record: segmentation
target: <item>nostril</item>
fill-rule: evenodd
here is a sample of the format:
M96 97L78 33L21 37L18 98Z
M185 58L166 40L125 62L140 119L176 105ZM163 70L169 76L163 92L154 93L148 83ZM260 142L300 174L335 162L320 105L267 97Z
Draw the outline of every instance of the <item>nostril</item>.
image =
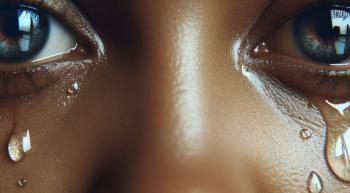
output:
M102 168L101 170L96 173L88 187L86 193L112 193L116 192L114 185L115 180L114 180L116 177L114 173L110 170L107 168Z
M125 186L127 183L126 179L127 179L128 170L129 166L124 161L116 160L118 161L114 160L113 161L109 161L106 163L100 164L100 166L96 168L96 169L91 178L87 186L85 193L122 193L126 192L125 190Z

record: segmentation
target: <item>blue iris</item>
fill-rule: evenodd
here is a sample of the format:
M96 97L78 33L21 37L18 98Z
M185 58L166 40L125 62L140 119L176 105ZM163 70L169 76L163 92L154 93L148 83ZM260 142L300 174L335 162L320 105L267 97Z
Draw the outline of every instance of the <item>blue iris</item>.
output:
M44 46L47 40L49 31L48 19L48 15L40 10L36 8L30 6L24 5L8 5L4 6L0 6L0 60L8 62L15 62L28 59L36 55Z
M308 57L320 63L339 63L349 58L350 54L350 8L342 6L331 5L333 6L322 6L314 7L303 12L296 17L294 24L294 36L301 52L305 54Z

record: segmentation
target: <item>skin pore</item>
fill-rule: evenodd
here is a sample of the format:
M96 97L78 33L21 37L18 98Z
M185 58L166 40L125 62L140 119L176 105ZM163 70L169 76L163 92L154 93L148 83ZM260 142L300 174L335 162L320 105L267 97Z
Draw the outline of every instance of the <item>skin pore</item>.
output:
M289 110L307 104L307 100L295 92L257 73L244 73L244 64L249 62L242 56L248 52L245 48L253 45L244 39L260 32L258 26L264 31L271 18L254 27L270 1L265 0L88 0L75 0L75 4L93 26L87 39L92 53L87 63L71 70L52 86L29 96L0 100L0 145L3 150L0 154L0 190L4 192L51 193L107 193L112 192L141 193L281 193L307 192L307 182L311 172L316 172L323 178L324 192L347 192L348 184L338 179L328 167L324 156L325 136L324 123L316 107L311 109L315 121L301 118ZM32 149L20 163L14 163L8 159L7 147L10 135L27 129L31 131ZM299 133L304 126L317 129L311 139L306 141L300 138ZM75 82L79 83L79 92L67 100L67 88ZM17 180L27 178L27 185L22 189L17 187ZM275 0L287 7L291 2ZM59 9L58 4L50 3ZM73 14L72 20L79 16Z

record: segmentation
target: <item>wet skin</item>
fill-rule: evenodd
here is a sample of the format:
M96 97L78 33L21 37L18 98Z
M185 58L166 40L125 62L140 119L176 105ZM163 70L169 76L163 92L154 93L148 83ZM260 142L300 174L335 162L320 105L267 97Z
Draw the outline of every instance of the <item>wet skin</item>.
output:
M240 40L247 33L268 4L268 0L132 0L125 1L104 0L76 0L76 5L92 24L102 42L93 42L93 48L102 54L81 69L74 68L54 84L34 94L1 100L0 109L1 122L0 144L4 151L0 155L0 190L6 192L65 193L95 192L156 193L237 193L241 192L278 193L306 192L307 180L313 170L323 178L326 192L347 192L348 184L339 180L329 169L324 156L325 136L324 123L316 107L312 110L314 123L307 118L301 123L293 122L295 115L289 110L308 102L293 91L287 91L267 79L260 81L267 86L260 93L250 79L243 75L240 67L246 62L236 55L239 45L248 43ZM32 148L21 163L10 162L6 151L9 138L17 128L31 130ZM320 128L310 140L302 140L298 133L303 125ZM66 89L74 82L78 82L81 87L77 95L67 100ZM19 189L16 184L23 176L29 180L24 190ZM274 103L278 98L282 98L283 103Z

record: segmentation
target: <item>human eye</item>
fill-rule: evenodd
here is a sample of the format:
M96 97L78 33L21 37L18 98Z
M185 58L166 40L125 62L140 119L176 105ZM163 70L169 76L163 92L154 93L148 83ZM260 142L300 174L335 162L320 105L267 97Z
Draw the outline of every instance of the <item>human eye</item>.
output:
M16 97L41 91L60 79L71 69L88 63L99 55L95 45L99 43L94 36L90 27L76 9L73 4L67 1L50 1L23 0L19 1L4 1L0 2L0 98Z
M295 1L291 2L281 1L273 1L261 16L248 36L247 50L246 70L262 73L306 98L319 109L326 123L326 131L327 135L325 157L329 166L335 175L344 181L350 182L350 167L349 162L350 158L348 148L350 144L349 130L350 122L350 5L348 1ZM301 108L295 111L302 111ZM305 117L310 116L304 113ZM286 96L284 100L289 100Z
M290 87L304 93L325 97L334 98L339 98L350 97L349 77L350 73L349 65L350 47L349 41L350 7L342 4L324 4L311 5L298 12L292 17L287 19L287 21L279 25L277 30L264 37L262 41L258 43L253 51L253 57L273 61L271 65L261 65L264 69L268 71Z

